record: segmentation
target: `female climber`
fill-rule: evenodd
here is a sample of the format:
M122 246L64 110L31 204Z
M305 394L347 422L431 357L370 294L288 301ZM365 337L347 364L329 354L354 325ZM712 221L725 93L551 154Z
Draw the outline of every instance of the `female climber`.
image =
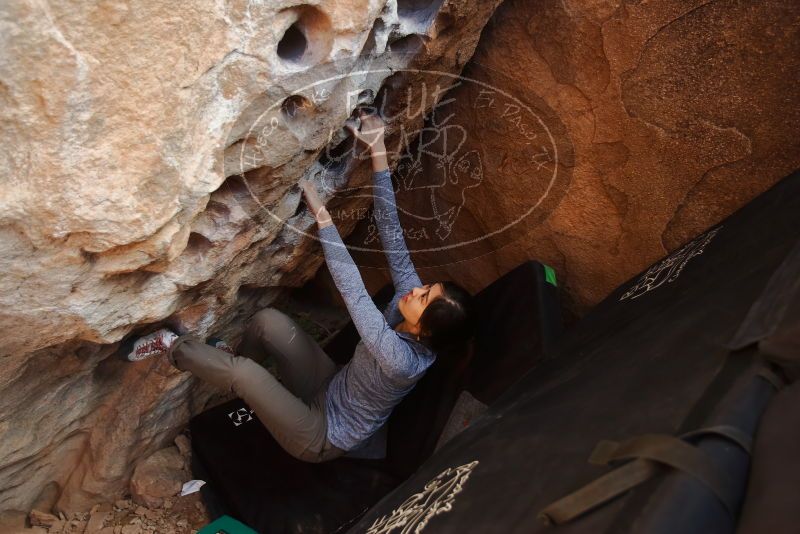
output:
M442 353L464 344L471 332L471 295L453 282L422 284L414 268L401 231L384 143L384 123L380 117L361 112L361 129L350 122L345 126L371 153L375 194L374 205L375 217L396 293L383 313L377 309L366 290L358 270L313 185L304 179L301 183L307 206L315 217L326 263L361 338L349 363L339 369L313 339L284 314L270 307L254 314L235 352L222 342L207 344L189 335L179 335L164 328L135 341L126 359L133 361L165 354L173 365L219 387L232 390L249 405L279 444L292 456L310 462L323 462L360 448L386 422L394 408ZM275 359L281 382L257 362L270 356Z

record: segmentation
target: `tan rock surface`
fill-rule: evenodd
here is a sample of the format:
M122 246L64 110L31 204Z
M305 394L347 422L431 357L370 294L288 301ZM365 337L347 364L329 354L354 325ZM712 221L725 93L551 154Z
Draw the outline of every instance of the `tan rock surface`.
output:
M189 479L188 472L184 470L185 462L177 447L169 447L157 451L137 464L132 475L130 487L132 499L135 503L149 507L160 507L163 503L164 499L176 496L180 491L183 483ZM136 515L145 515L145 508L136 509Z
M800 6L797 2L679 1L659 2L508 0L497 9L464 73L478 82L461 85L444 98L454 102L437 110L439 127L430 124L432 139L448 127L466 132L463 142L437 140L421 154L400 162L398 198L404 230L424 236L408 239L415 258L424 280L455 279L476 291L526 259L538 259L556 268L568 307L580 314L648 265L725 217L800 166L800 84ZM477 171L473 188L452 181L436 190L438 216L427 222L432 203L429 191L416 185L442 181L460 176L450 160ZM363 246L375 235L366 222L348 240L352 245ZM461 208L450 232L438 225L450 207ZM366 270L374 288L388 280L383 271ZM363 265L380 265L379 254L361 254ZM518 219L507 231L492 234ZM440 240L437 229L449 234Z
M305 4L287 1L188 4L155 2L134 5L122 0L60 4L13 0L0 6L0 140L2 144L0 202L0 324L4 333L0 361L0 509L27 510L43 485L56 481L62 489L58 510L87 510L93 503L123 496L135 462L170 442L189 417L205 406L212 392L158 360L130 367L112 358L118 340L167 320L203 334L221 333L234 339L253 310L272 301L284 287L301 285L321 263L307 253L317 244L269 217L267 210L284 220L296 213L300 196L292 187L303 174L318 175L331 158L322 150L343 140L340 128L357 103L375 99L388 75L411 62L446 72L458 72L474 50L481 30L499 0L479 2L388 0L315 0ZM295 89L320 77L319 66L336 75L313 100ZM266 144L260 141L263 130L250 130L261 119L278 125ZM293 221L298 228L311 228L311 218L301 212ZM369 171L363 164L351 179L364 181ZM371 74L345 76L368 68Z
M60 521L58 517L52 514L34 509L29 515L29 519L32 526L39 526L49 528Z

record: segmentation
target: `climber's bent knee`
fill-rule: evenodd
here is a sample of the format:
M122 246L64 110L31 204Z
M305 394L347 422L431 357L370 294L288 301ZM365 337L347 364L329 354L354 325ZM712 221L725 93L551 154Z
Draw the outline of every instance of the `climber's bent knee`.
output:
M258 418L284 450L295 458L308 462L319 463L339 456L344 453L332 445L327 439L327 425L324 411L323 392L308 403L294 395L272 376L268 371L251 360L244 358L234 358L235 363L232 372L232 389L255 413Z
M257 329L260 334L265 335L269 338L274 336L275 334L289 330L293 325L293 321L284 313L274 308L269 307L261 310L252 316L251 323L251 327Z

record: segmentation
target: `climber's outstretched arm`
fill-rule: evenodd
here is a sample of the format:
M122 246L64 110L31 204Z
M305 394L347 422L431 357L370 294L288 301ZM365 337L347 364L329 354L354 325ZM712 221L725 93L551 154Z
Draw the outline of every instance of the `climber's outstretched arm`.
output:
M365 345L388 375L402 377L419 372L415 367L423 363L391 327L382 312L377 309L365 287L357 267L348 251L329 214L317 193L314 185L306 180L301 180L300 184L303 191L309 208L316 216L321 244L329 271L347 307L354 324Z
M396 200L391 179L384 139L384 124L380 116L361 113L361 130L357 129L353 123L347 123L346 126L358 140L365 144L370 149L373 172L374 194L374 215L377 227L389 266L396 294L403 294L422 284L411 259L400 224L396 204Z

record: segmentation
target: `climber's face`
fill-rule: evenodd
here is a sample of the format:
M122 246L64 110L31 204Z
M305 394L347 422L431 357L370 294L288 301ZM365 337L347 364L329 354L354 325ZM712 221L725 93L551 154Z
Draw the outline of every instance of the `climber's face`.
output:
M419 327L420 319L424 311L431 302L442 296L443 292L443 287L441 283L429 284L420 287L416 287L398 299L398 309L408 324L414 327Z

